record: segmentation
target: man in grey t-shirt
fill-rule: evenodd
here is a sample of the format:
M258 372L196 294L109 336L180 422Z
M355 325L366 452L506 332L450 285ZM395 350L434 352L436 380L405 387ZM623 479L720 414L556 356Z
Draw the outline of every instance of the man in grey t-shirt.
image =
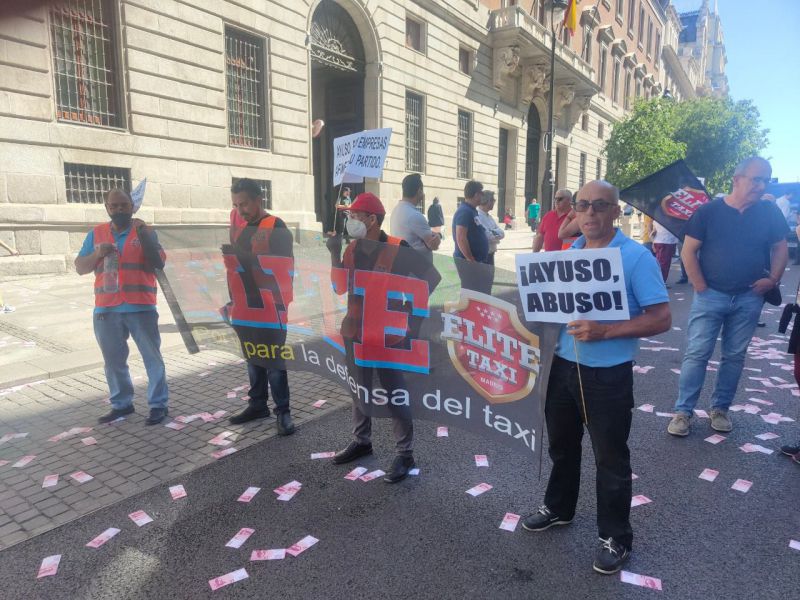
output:
M420 174L412 174L405 177L402 183L403 198L391 213L390 230L391 235L403 239L413 248L425 256L432 263L432 251L438 248L442 239L440 235L432 231L424 215L416 207L424 200L424 193L422 180Z

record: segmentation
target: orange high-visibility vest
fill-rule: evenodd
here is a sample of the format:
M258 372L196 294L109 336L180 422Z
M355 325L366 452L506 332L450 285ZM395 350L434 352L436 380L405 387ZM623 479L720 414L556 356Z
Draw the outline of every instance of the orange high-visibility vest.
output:
M124 303L147 305L155 305L157 301L157 283L154 270L147 265L136 227L132 227L120 255L118 265L118 292L105 292L106 274L104 270L104 260L98 261L95 270L95 306L100 307L108 307L117 306ZM105 243L115 244L110 222L94 227L94 245Z

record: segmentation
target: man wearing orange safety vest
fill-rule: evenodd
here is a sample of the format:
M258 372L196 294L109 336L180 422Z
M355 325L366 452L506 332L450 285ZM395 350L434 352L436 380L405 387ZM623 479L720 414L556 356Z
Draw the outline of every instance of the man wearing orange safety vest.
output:
M332 267L346 269L347 285L333 277L336 294L348 293L348 308L341 327L346 352L348 371L357 381L371 389L374 382L389 392L405 387L402 372L397 369L356 366L353 353L353 344L364 342L362 328L363 296L353 289L353 279L355 270L393 273L427 279L431 291L440 278L429 262L421 260L413 261L406 270L417 271L409 273L398 273L395 262L403 247L411 249L408 243L399 238L387 235L381 228L385 215L385 210L380 200L373 193L361 193L350 206L341 208L348 210L347 231L352 240L341 257L341 237L330 237L326 245L331 253ZM404 479L415 465L413 454L413 423L410 406L390 406L397 455L384 479L388 483L395 483ZM371 419L361 406L361 402L354 396L352 415L354 440L333 458L334 464L345 464L372 453L371 432ZM407 335L385 335L386 346L396 346L406 342ZM401 300L390 300L391 305L403 304ZM413 331L416 327L411 322L408 327ZM403 305L394 309L404 310Z
M95 290L94 331L104 359L106 376L110 393L111 411L97 420L101 423L107 423L134 412L133 401L134 390L127 363L129 336L133 338L141 354L148 377L148 402L150 410L146 424L153 425L161 422L167 416L168 390L164 363L160 349L160 336L158 328L156 269L163 269L165 255L159 244L155 232L141 220L133 218L133 203L129 194L120 188L107 193L105 207L112 221L95 226L88 234L75 261L76 272L81 275L95 272Z
M258 255L292 257L292 237L284 222L279 218L266 212L263 207L263 192L257 181L244 178L236 181L231 189L232 204L230 241L235 254L243 270L241 274L248 308L263 308L262 290L269 290L274 298L277 312L284 314L291 299L291 289L281 290L275 278L265 273L257 263ZM290 413L290 395L287 370L283 369L271 369L258 364L250 358L247 362L250 386L248 405L243 411L229 419L232 425L270 416L270 411L267 403L268 391L271 390L275 407L277 431L279 435L291 435L295 430ZM282 328L270 339L281 346L286 343L286 329ZM233 312L233 324L237 323Z

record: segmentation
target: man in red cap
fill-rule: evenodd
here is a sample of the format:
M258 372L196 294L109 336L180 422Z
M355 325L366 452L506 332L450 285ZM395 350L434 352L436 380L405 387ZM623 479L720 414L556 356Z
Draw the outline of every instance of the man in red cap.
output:
M363 193L358 195L350 207L339 207L348 210L347 233L352 239L341 258L341 237L328 238L327 246L331 253L332 267L346 269L348 285L334 286L338 294L348 293L348 308L341 327L341 333L344 340L348 370L357 382L371 390L375 381L391 395L391 390L404 388L403 372L395 369L358 366L354 358L353 343L362 343L362 324L363 296L354 292L353 277L356 270L389 272L428 280L431 292L439 280L438 273L425 261L396 261L402 247L411 248L405 241L388 235L380 229L385 217L385 210L380 200L373 193ZM410 407L390 405L397 455L384 479L388 483L395 483L404 479L415 464L413 456L413 422ZM353 396L353 441L332 459L335 464L347 463L372 453L371 434L371 418L364 410L358 397ZM400 336L386 335L384 344L396 347L408 343L408 335ZM389 304L409 314L410 328L415 329L410 309L401 300L389 299Z

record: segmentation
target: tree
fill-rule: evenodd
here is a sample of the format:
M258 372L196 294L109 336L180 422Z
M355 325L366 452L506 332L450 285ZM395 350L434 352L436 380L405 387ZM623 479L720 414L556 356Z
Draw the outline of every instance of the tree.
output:
M758 110L750 100L739 101L715 98L701 98L680 102L660 98L638 102L630 115L615 125L604 150L608 159L608 179L622 189L681 158L685 159L688 165L697 176L706 178L706 186L711 194L728 191L736 164L744 158L757 154L766 147L768 130L762 129Z

